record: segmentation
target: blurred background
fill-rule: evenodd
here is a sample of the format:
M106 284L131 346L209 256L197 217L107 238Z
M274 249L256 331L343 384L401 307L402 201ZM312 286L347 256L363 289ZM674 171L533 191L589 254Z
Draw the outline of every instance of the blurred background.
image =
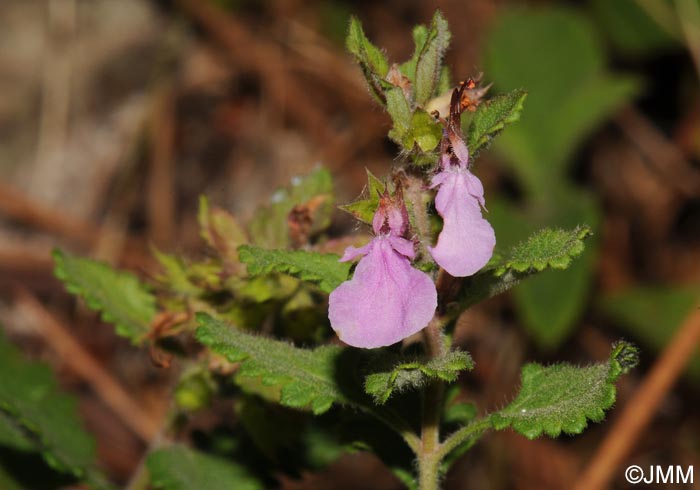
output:
M698 305L700 289L700 5L697 0L487 1L426 1L82 0L5 0L0 3L0 321L7 337L30 357L51 364L63 387L77 396L84 425L96 436L100 464L115 482L126 482L147 448L147 436L165 411L174 376L98 321L98 316L75 301L52 275L51 249L56 246L152 277L156 269L149 247L192 257L203 253L195 217L200 193L244 220L280 186L321 164L333 171L339 203L356 199L366 183L365 168L383 176L398 159L396 147L386 136L391 120L374 103L343 44L350 14L359 16L370 39L397 62L411 57L411 27L429 21L436 7L444 11L454 37L447 58L455 81L482 73L493 93L524 87L529 93L521 121L511 126L475 164L486 189L488 216L504 249L542 226L588 224L596 231L583 258L567 271L546 273L469 311L459 321L456 341L475 356L477 369L461 380L482 409L503 406L517 387L519 368L526 361L584 363L607 358L610 343L623 336L641 346L643 364L620 383L617 407L582 436L530 441L510 433L491 434L456 465L445 482L445 488L498 489L567 489L597 457L612 428L632 397L654 368L675 357L671 339ZM610 481L611 488L626 488L622 470L629 464L700 465L700 359L696 334L694 354L672 378L672 387L644 400L655 408L651 422L635 430L635 443ZM281 477L281 488L402 488L375 457L360 453L344 456L327 469L295 478ZM353 231L353 219L338 211L334 231L339 234ZM0 447L0 461L10 465L12 456Z

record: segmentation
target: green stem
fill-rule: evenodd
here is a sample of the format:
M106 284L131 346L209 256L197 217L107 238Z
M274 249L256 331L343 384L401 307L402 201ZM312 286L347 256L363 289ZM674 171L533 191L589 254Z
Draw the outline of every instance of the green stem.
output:
M478 440L483 433L490 428L491 424L489 417L484 417L473 422L450 435L439 448L437 455L440 461L448 455L452 451L462 444L467 443L470 445Z
M423 402L420 450L418 454L419 486L420 490L437 490L439 483L439 476L438 469L440 461L438 454L440 447L439 432L445 386L443 380L435 379L426 387L423 398ZM433 358L440 356L444 348L441 330L442 322L437 315L423 331L425 347L428 357Z
M439 466L440 460L437 456L436 452L431 455L423 455L419 460L419 490L439 490Z
M390 409L377 407L369 411L370 414L401 435L405 442L416 455L420 454L421 444L421 440L420 439L403 417L402 417L394 411Z

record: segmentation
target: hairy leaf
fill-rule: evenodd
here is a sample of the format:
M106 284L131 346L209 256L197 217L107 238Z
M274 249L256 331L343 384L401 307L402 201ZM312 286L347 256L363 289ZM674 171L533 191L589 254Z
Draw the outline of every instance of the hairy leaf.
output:
M522 369L520 391L516 399L503 409L491 415L490 420L493 427L498 430L511 427L531 440L543 434L556 437L562 432L573 434L581 433L587 425L588 421L600 422L605 417L605 411L613 405L616 395L615 383L618 378L636 365L638 360L638 349L627 342L619 342L614 345L609 361L585 367L578 367L566 364L559 364L546 367L536 364L528 364Z
M302 250L268 250L252 246L244 245L239 248L240 261L247 265L249 274L253 276L275 272L285 273L306 281L317 283L324 292L330 293L343 282L347 280L351 264L344 262L339 262L339 257L334 254L323 254Z
M280 404L299 409L309 407L316 415L329 410L333 403L349 403L336 378L336 366L344 349L337 346L323 346L313 350L297 348L284 342L246 333L231 325L199 312L196 316L199 326L196 335L197 339L213 351L225 357L231 362L241 362L240 376L260 377L265 385L277 385L281 387Z
M39 452L53 469L74 475L79 478L86 478L94 459L95 444L91 436L84 431L78 418L75 399L61 392L50 369L42 364L25 361L17 350L0 334L0 371L2 378L0 385L0 433L4 442L11 441L14 448Z
M540 272L547 268L560 269L566 269L574 258L578 257L585 249L583 240L592 234L590 228L586 226L579 226L572 230L554 229L544 229L532 236L526 241L519 244L510 251L507 258L500 264L496 271L496 275L502 275L508 270L513 270L517 272L535 271Z
M384 98L383 89L387 84L383 83L389 69L388 61L383 53L375 46L370 42L364 33L361 23L357 18L353 16L350 21L349 29L346 39L346 47L358 63L373 95L380 103L384 104Z
M413 112L408 101L407 101L401 88L392 88L386 91L386 98L387 110L393 122L393 126L388 135L392 140L406 148L408 138L410 142L407 149L412 149L413 145L410 137L411 123Z
M115 326L116 333L128 338L135 344L141 343L150 328L150 324L156 313L156 301L154 296L139 280L136 276L128 272L115 270L105 263L69 255L55 248L53 254L56 277L63 281L67 290L73 294L81 296L89 308L101 312L102 320Z
M219 490L261 490L265 488L262 482L254 476L244 467L235 461L207 454L178 444L167 448L158 450L149 455L147 461L147 467L150 474L152 488L159 490L192 490L196 489Z
M453 351L443 356L429 360L419 359L411 360L399 357L390 356L385 352L380 353L381 357L370 364L372 372L365 377L365 391L373 397L376 404L385 404L394 392L401 392L412 389L418 389L424 386L431 379L439 379L449 382L455 381L460 371L473 369L473 361L468 353L460 351Z
M436 11L432 20L429 30L427 30L425 40L422 44L421 49L416 61L414 88L416 102L420 105L424 104L435 95L441 73L443 57L449 45L451 35L448 27L448 23L440 11Z
M458 306L457 311L462 311L479 302L508 290L525 278L549 268L565 268L569 266L572 259L580 255L584 248L583 241L590 235L590 231L585 225L568 231L545 229L534 234L526 241L514 247L505 257L494 256L486 268L473 276L462 281L462 286L459 292L457 300Z
M385 190L386 184L380 180L368 169L366 169L368 184L366 188L366 198L360 199L350 204L339 207L343 210L350 213L358 219L368 224L372 223L373 217L379 204L379 196Z
M471 120L467 135L467 141L469 149L472 155L476 155L480 149L486 148L494 137L504 129L506 125L518 121L520 117L527 94L524 90L515 90L509 93L498 95L480 104L473 116Z
M415 83L416 65L419 57L423 50L428 37L428 28L424 25L417 25L413 28L412 35L415 47L412 57L407 61L401 64L399 68L402 74L410 80L412 84Z
M499 210L496 202L490 208L493 225L502 244L525 242L531 231L536 230L543 224L567 230L572 229L584 223L595 231L585 242L585 250L565 269L547 270L526 281L514 291L515 306L524 327L541 349L554 349L569 336L579 323L579 319L585 310L593 279L594 263L598 248L598 243L595 230L599 229L600 213L592 194L567 186L566 192L553 198L552 207L546 206L531 208L525 213L511 205Z

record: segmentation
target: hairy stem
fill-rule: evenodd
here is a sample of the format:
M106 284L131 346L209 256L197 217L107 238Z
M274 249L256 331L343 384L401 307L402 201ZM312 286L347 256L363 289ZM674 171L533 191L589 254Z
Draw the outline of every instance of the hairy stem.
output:
M431 245L431 234L430 219L426 208L426 204L423 199L424 192L423 188L424 184L422 180L412 176L406 176L404 194L407 202L410 203L408 210L411 223L418 238L418 245L420 254L423 258L423 260L430 259L430 255L427 248Z
M421 434L421 444L418 456L419 464L419 482L421 490L434 490L438 488L439 475L438 470L440 459L439 455L440 443L440 436L439 431L445 386L443 380L434 380L424 389ZM423 331L425 348L428 357L433 358L440 356L444 348L442 338L441 328L442 322L437 315Z
M466 444L470 446L480 438L480 437L491 425L489 417L484 417L473 422L450 435L439 448L438 457L440 461L452 451L461 445Z

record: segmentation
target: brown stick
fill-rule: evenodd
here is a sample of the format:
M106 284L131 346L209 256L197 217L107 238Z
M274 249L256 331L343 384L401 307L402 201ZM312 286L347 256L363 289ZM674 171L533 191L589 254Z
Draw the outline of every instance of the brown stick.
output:
M644 159L645 164L658 175L670 186L686 197L691 197L697 195L700 188L700 175L687 160L680 149L671 141L651 122L645 116L632 106L627 106L616 115L615 121L629 139L636 145Z
M73 336L64 325L47 310L30 292L23 288L18 288L16 294L17 303L36 319L42 334L51 348L55 350L62 360L73 371L88 383L98 396L124 423L131 430L145 442L150 441L159 431L160 423L158 419L147 412L128 394L120 384Z
M161 246L168 243L174 235L175 215L175 183L173 171L175 127L174 101L174 93L172 87L162 87L154 96L154 105L151 116L150 138L151 162L148 180L147 207L150 230L150 238L156 245Z
M700 341L700 309L695 309L686 319L634 395L627 403L596 453L575 486L575 490L597 490L606 488L638 439L652 419L664 397L684 370L692 355L696 350Z
M259 73L266 92L271 97L281 113L285 112L297 120L306 131L322 142L333 141L338 138L330 129L326 121L326 116L320 111L307 90L288 74L286 56L278 45L255 36L245 23L208 2L203 2L196 0L179 0L179 4L185 14L197 23L204 27L214 40L226 49L229 55L236 64L244 68Z
M93 243L98 233L98 229L89 224L76 219L66 217L65 213L60 212L36 202L12 186L0 182L0 213L12 219L23 222L38 229L71 239L84 245L89 245Z

